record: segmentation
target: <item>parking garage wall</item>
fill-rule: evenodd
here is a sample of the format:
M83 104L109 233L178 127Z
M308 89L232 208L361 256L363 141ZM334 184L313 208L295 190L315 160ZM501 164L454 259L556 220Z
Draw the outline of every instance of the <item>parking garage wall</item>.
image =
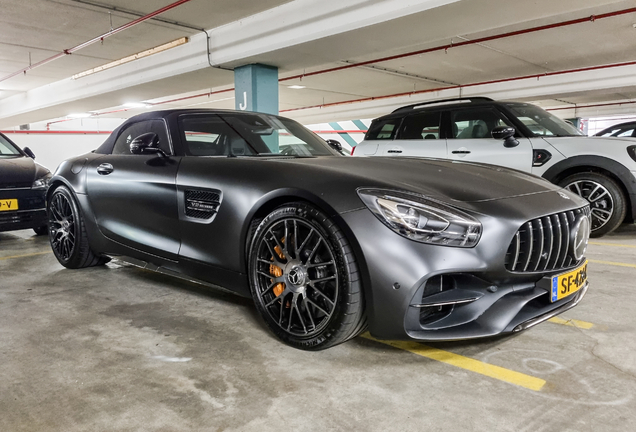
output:
M21 148L28 147L35 153L37 162L53 172L61 162L72 157L90 152L102 144L109 134L89 134L67 133L49 133L35 132L27 133L3 132L7 137Z

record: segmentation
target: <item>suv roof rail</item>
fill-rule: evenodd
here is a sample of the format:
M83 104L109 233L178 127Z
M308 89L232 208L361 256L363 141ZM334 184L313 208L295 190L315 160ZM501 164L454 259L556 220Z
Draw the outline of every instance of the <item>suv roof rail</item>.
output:
M412 110L429 105L450 103L451 102L462 102L485 101L493 101L493 99L486 97L470 97L466 98L455 98L440 100L436 100L427 102L423 102L401 107L393 111L392 113L396 113L398 112Z

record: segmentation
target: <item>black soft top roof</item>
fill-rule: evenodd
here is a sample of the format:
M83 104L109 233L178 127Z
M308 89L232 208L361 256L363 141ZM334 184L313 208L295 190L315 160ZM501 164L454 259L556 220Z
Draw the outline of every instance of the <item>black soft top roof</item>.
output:
M108 137L94 152L100 154L111 154L117 137L121 130L129 125L140 121L151 120L164 119L170 128L171 119L175 119L182 114L226 114L230 113L235 114L257 114L259 113L234 110L212 109L170 109L166 110L151 111L136 115L128 119L115 129L113 131Z

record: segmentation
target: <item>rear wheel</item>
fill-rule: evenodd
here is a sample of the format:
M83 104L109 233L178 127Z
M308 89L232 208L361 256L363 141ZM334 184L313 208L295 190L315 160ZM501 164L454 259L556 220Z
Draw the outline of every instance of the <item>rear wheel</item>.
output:
M591 237L600 237L613 231L618 228L625 218L626 212L626 198L620 186L612 179L602 174L591 172L585 172L569 176L562 180L559 185L575 193L585 199L590 203L591 213Z
M64 186L60 186L52 193L48 202L47 210L49 222L49 239L54 254L60 263L67 268L81 268L104 264L109 261L109 258L97 255L90 249L82 215L76 202L70 190Z
M321 350L343 342L362 332L366 327L360 277L354 255L343 233L326 215L315 208L303 203L292 203L276 209L259 223L252 240L249 256L250 288L258 310L271 330L284 342L294 347L307 350Z

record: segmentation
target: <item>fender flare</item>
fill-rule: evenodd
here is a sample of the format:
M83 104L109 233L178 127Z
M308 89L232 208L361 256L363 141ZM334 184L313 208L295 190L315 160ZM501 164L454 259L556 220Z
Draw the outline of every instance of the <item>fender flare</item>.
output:
M304 201L313 205L323 212L335 222L345 235L350 246L353 250L362 282L362 287L367 314L372 315L372 309L373 301L369 271L364 255L355 235L336 210L320 197L308 191L297 188L281 188L269 192L263 196L254 204L246 217L241 231L240 238L242 250L240 268L247 270L247 257L250 247L247 243L252 223L258 217L267 215L277 207L287 202L300 201Z

